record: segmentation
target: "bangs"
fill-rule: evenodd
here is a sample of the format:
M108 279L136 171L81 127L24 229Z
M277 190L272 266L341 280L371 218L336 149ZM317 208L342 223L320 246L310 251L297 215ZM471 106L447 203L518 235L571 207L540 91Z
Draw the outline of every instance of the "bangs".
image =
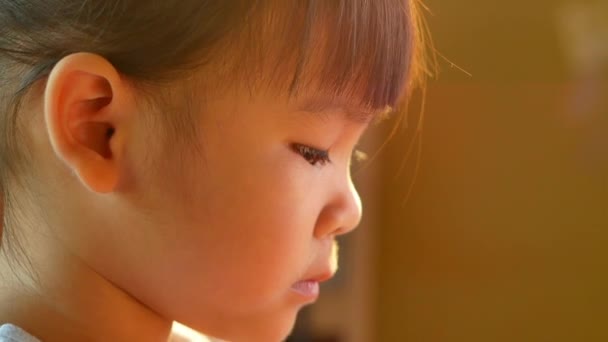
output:
M239 34L239 45L231 48L237 48L239 61L234 61L232 75L239 75L251 89L272 91L277 95L282 95L292 99L307 96L332 97L366 109L383 111L396 107L410 90L416 73L413 68L417 52L419 37L416 25L416 9L412 0L304 0L292 1L261 1L252 8L251 14Z

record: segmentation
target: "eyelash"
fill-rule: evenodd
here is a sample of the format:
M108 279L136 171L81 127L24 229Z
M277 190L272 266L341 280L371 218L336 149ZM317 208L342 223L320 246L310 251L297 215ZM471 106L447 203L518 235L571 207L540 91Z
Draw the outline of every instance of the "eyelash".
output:
M295 152L299 154L305 159L312 165L315 166L320 163L322 165L326 165L327 163L331 163L328 150L321 150L308 146L300 144L293 144L292 147ZM355 150L351 158L351 164L355 162L359 163L364 161L368 158L366 153L359 150Z
M331 163L331 159L329 157L329 151L325 150L321 150L308 146L300 144L293 144L292 147L295 152L299 154L310 163L310 164L314 166L318 164L324 165L328 163Z

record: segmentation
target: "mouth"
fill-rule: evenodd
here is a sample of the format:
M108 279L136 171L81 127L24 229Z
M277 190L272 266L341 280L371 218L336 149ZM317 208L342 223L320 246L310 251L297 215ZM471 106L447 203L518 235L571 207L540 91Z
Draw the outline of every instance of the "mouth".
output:
M312 280L305 280L303 281L299 281L292 285L291 290L296 293L304 297L311 299L315 299L319 296L320 292L320 285L318 281Z
M295 283L291 286L291 290L296 293L306 298L314 300L319 297L320 291L320 283L328 280L332 278L335 273L331 271L327 271L320 274L309 279L299 281Z

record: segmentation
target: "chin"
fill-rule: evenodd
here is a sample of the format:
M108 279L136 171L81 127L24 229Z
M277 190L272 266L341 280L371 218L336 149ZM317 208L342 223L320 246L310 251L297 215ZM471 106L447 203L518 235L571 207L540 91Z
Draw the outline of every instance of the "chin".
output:
M288 314L276 315L273 317L267 317L260 319L236 320L215 329L200 330L207 336L229 342L280 342L285 340L291 333L295 324L297 312Z

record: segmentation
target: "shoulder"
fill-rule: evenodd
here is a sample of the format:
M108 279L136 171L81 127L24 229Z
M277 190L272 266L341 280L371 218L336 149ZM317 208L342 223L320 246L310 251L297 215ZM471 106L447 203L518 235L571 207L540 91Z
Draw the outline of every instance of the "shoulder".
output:
M10 324L2 324L0 327L0 342L39 342L41 341L26 332L22 329L14 325Z

